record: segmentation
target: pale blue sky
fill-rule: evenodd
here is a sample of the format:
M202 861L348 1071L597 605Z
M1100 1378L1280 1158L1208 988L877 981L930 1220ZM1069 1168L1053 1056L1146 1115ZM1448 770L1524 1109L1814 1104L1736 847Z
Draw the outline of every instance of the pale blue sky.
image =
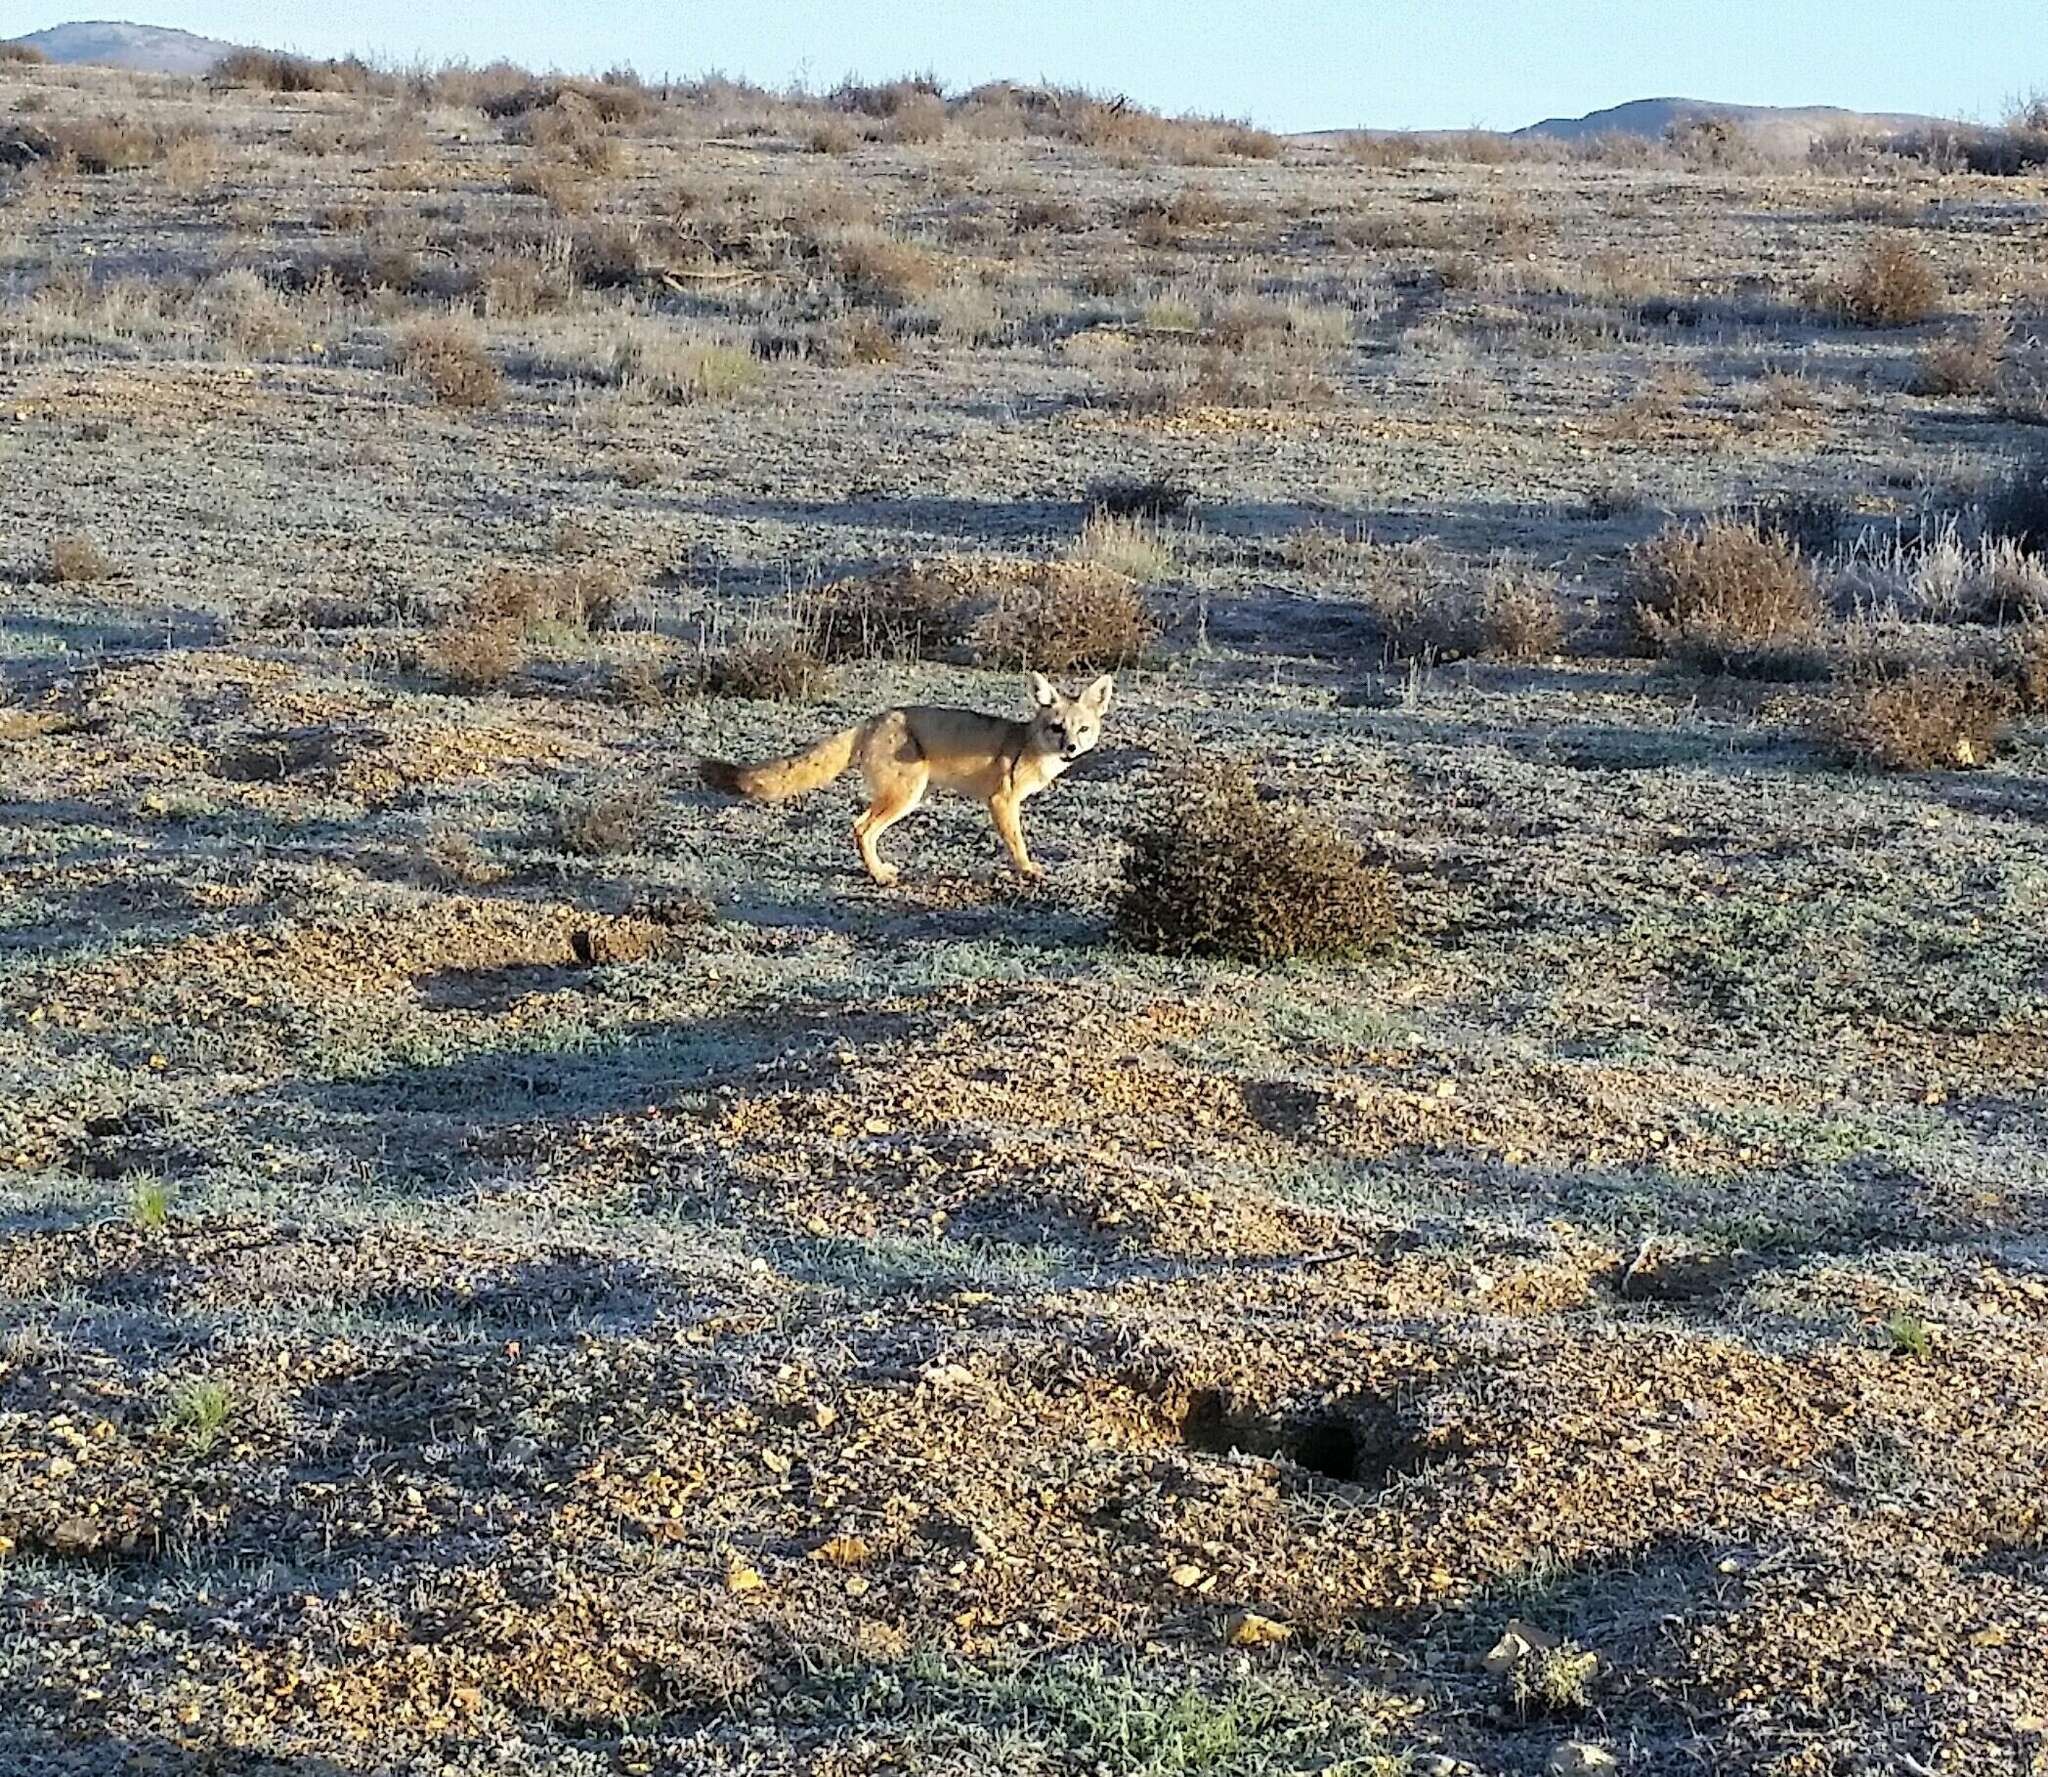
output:
M1519 126L1547 115L1574 114L1633 98L1671 95L1755 103L1827 103L1868 110L1920 111L1992 120L2021 92L2048 85L2048 39L2041 0L1340 0L1180 0L722 0L564 0L556 5L339 0L322 7L241 0L149 0L140 21L323 55L357 51L397 61L508 58L575 71L625 62L652 76L718 69L769 83L831 84L849 71L876 78L930 66L952 85L1005 75L1121 91L1154 106L1245 116L1273 128ZM0 34L14 34L80 15L57 0L0 0Z

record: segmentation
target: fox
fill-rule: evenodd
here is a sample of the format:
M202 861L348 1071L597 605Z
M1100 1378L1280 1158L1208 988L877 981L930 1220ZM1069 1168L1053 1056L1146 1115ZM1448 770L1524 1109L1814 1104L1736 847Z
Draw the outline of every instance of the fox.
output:
M825 738L801 753L748 766L714 758L700 761L699 775L713 790L768 804L788 800L829 784L858 762L866 784L869 801L851 829L866 874L880 887L894 886L902 873L879 855L878 842L891 827L916 810L931 783L982 800L1018 876L1035 881L1046 874L1028 853L1020 818L1022 802L1043 791L1098 743L1114 692L1114 674L1101 675L1074 698L1063 695L1042 673L1030 675L1034 713L1023 721L956 708L912 705L891 708Z

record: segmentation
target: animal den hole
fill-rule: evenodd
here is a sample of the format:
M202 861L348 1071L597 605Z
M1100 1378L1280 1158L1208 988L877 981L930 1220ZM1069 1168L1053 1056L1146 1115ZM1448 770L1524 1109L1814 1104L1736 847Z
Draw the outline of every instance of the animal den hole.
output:
M1187 1447L1212 1455L1241 1454L1283 1461L1329 1481L1375 1488L1419 1468L1430 1454L1419 1437L1388 1404L1369 1397L1352 1397L1306 1413L1275 1414L1249 1410L1217 1390L1202 1390L1191 1396L1181 1431Z

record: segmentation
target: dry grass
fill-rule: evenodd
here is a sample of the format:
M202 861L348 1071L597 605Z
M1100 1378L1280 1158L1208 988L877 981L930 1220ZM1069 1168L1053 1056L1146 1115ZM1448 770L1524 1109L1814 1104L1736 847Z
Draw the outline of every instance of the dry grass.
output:
M1982 525L1986 538L2008 543L2026 554L2048 556L2048 454L2014 466L1993 486L1984 503Z
M1895 678L1851 683L1840 688L1821 709L1817 728L1829 746L1844 761L1872 771L1913 771L1980 767L1990 762L2005 740L2015 700L2012 692L1994 676L1974 664L1943 664L1912 668Z
M42 579L55 584L82 584L102 581L111 577L115 570L113 561L94 539L82 533L61 533L51 537L45 545Z
M1397 927L1397 910L1391 878L1354 845L1291 808L1262 800L1248 766L1228 761L1196 769L1174 786L1146 821L1131 831L1114 911L1118 933L1135 947L1176 956L1220 957L1258 963L1352 959L1389 943Z
M106 175L153 165L164 159L180 136L122 117L103 117L66 123L52 128L51 136L59 152L73 160L81 172L93 175Z
M1629 615L1637 635L1653 650L1706 671L1768 674L1796 663L1815 642L1824 612L1813 574L1793 544L1739 519L1718 519L1696 527L1674 525L1632 552L1627 589Z
M850 303L894 308L939 289L947 277L945 258L927 248L874 230L856 230L841 237L829 252L829 262L845 288Z
M396 356L399 367L420 382L440 404L465 409L491 409L503 399L503 376L474 329L450 315L414 324L400 339Z
M1846 271L1838 275L1823 293L1826 308L1848 324L1871 328L1899 328L1926 322L1940 311L1947 292L1938 266L1924 251L1909 242L1890 238L1871 244Z
M993 604L974 627L975 658L986 666L1056 674L1081 669L1100 670L1137 665L1157 635L1158 625L1137 579L1100 561L1081 559L1039 563L1000 584Z

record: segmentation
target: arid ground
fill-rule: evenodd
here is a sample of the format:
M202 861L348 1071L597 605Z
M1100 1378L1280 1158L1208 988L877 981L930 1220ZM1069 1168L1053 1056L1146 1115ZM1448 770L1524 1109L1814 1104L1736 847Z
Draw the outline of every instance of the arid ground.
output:
M1530 161L1478 140L1395 149L898 89L799 103L732 88L529 90L490 74L305 92L0 64L0 1767L25 1773L1291 1772L1630 1771L2019 1774L2048 1762L2048 776L2040 541L1984 517L2048 419L2048 183L1860 152L1776 165L1720 142ZM1025 712L1004 600L1109 588L1149 614L1103 745L1025 815L1046 882L1012 883L981 810L938 798L889 838L901 887L858 872L850 782L779 808L712 797L693 762L783 752L894 700ZM1265 964L1147 954L1114 921L1125 842L1197 755L1230 755L1385 865L1399 887L1398 937L1360 961ZM1630 606L1646 542L1745 508L1825 607L1763 648L1654 645ZM1856 700L1919 669L1996 690L1989 730L1911 772L1858 765ZM930 623L888 622L936 585Z

